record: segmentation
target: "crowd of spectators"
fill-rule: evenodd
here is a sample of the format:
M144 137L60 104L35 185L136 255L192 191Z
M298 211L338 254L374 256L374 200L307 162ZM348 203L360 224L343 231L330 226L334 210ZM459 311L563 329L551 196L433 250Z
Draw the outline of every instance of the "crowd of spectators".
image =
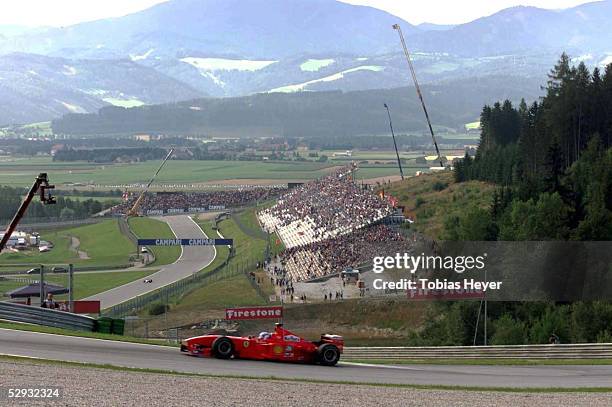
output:
M410 243L396 231L385 225L375 225L352 233L298 247L286 249L280 256L283 267L281 273L283 280L295 282L317 278L341 272L349 268L354 268L371 260L377 256L392 255L398 252L406 251Z
M280 197L277 204L259 213L259 218L264 228L271 232L276 231L287 247L298 246L352 232L377 221L391 214L393 210L389 202L353 181L354 164L335 170L330 174L317 180L309 182L289 191Z
M165 213L172 210L188 211L192 209L210 210L230 208L243 206L260 201L264 201L276 197L286 190L286 188L272 187L260 187L256 188L233 190L224 190L186 193L184 192L172 192L146 193L139 207L139 213L146 214L152 211L162 211ZM125 214L134 204L139 194L134 194L125 201L113 208L112 212L115 214Z

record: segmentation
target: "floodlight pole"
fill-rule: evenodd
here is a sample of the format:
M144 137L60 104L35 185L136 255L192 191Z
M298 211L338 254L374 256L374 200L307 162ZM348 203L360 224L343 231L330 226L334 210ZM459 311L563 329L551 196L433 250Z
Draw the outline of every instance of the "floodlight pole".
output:
M408 63L417 94L420 100L428 125L429 129L438 157L441 167L444 167L440 153L435 136L431 122L429 116L422 94L411 59L405 41L401 28L399 24L393 24L393 29L397 30L399 35L405 56Z
M388 115L389 123L392 136L394 144L394 146L397 158L398 165L402 181L404 180L404 176L400 158L397 145L393 127L392 125L392 121L390 113L390 110L387 104L388 103L384 103L384 107L386 108Z

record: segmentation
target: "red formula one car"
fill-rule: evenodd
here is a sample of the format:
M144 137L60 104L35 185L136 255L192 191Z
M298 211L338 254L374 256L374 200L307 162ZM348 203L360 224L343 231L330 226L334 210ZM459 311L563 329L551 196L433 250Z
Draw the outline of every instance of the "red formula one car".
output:
M296 362L319 364L327 366L333 366L337 364L343 351L344 341L341 336L324 334L319 341L308 341L283 328L282 324L277 324L273 333L263 332L256 336L240 337L217 335L207 335L190 338L181 342L181 352L186 352L190 355L223 359L238 358L245 359Z

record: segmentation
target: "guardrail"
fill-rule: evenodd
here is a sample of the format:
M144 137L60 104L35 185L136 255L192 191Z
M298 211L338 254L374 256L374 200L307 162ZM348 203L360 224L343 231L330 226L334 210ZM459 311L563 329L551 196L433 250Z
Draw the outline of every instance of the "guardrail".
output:
M75 330L90 331L94 330L95 319L90 317L66 312L43 308L6 302L0 302L0 319L16 322L20 322L53 327Z
M376 360L381 361L427 359L612 359L612 343L594 344L519 345L489 346L463 346L451 347L447 346L437 347L344 347L343 359L365 361Z

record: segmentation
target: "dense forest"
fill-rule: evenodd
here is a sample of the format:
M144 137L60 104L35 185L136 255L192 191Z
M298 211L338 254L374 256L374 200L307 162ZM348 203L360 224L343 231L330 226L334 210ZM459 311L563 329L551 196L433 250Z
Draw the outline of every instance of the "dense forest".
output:
M55 205L45 205L34 199L28 208L24 220L36 221L63 220L79 219L86 218L107 208L113 205L111 202L91 199L76 200L59 196ZM7 222L12 218L27 192L25 189L5 186L0 186L0 222ZM112 194L117 196L117 191Z
M388 134L389 126L383 104L387 103L391 108L395 127L398 132L412 132L425 133L427 129L413 88L396 88L346 92L337 91L285 93L265 93L233 98L207 98L172 104L145 106L135 108L105 107L92 114L68 114L52 123L54 134L85 135L108 135L141 133L158 134L182 134L240 136L326 137L330 136L347 139L356 135ZM531 100L538 96L536 80L514 77L499 77L491 76L434 84L425 84L423 88L434 124L462 130L465 123L473 122L483 103L492 102L501 96L517 102L523 96Z
M603 74L596 67L591 73L582 62L576 67L570 65L570 59L564 54L550 73L545 97L529 106L523 101L517 108L508 101L484 107L481 117L481 139L475 158L467 156L455 166L455 181L481 180L494 183L497 187L489 207L469 207L460 215L448 216L445 220L445 238L449 240L500 240L504 241L555 240L612 241L612 64L608 65ZM612 342L612 304L607 302L544 303L492 302L489 306L488 344L505 344L546 343L553 332L563 342ZM474 339L479 302L434 303L431 317L422 330L410 340L416 344L445 345L471 345ZM476 344L483 344L482 323L476 334Z
M481 138L477 154L473 159L467 156L455 168L455 181L480 180L492 182L499 186L493 198L490 209L473 208L462 216L447 219L448 238L472 240L612 240L612 64L608 65L603 75L597 67L591 73L582 62L577 67L571 66L568 56L563 54L550 74L545 97L529 106L523 101L517 108L509 101L484 107L481 116Z

